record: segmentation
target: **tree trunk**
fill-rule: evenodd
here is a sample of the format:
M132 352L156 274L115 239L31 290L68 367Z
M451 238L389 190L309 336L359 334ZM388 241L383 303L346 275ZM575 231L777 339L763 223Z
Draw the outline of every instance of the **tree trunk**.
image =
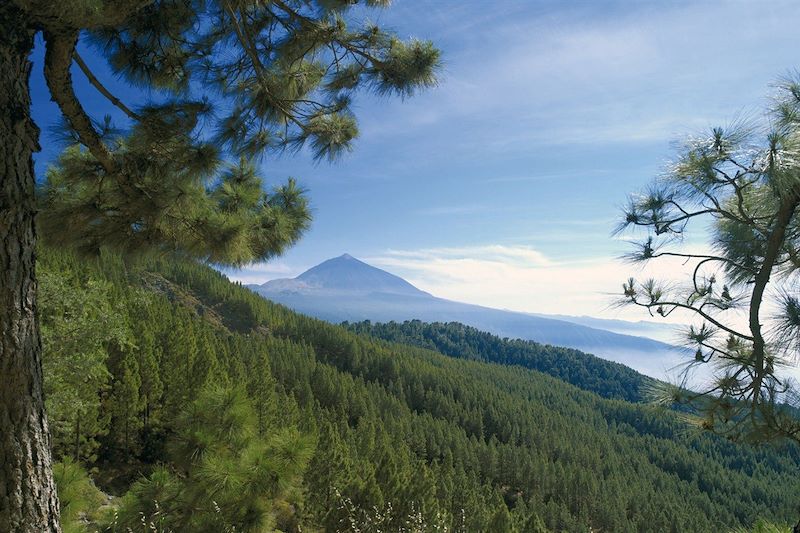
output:
M29 74L31 65L28 58L33 46L33 33L21 12L5 0L0 0L0 446L0 532L60 532L58 500L52 474L50 438L45 414L42 387L41 346L36 310L35 246L36 238L34 225L35 203L32 152L37 149L38 130L30 118Z

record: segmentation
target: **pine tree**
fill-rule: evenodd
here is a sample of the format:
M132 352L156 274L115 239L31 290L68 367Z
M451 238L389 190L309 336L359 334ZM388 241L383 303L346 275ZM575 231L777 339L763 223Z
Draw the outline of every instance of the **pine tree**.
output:
M133 334L118 302L114 303L110 284L95 279L83 281L72 275L67 266L59 278L45 268L43 273L42 306L40 310L45 357L43 361L48 412L56 457L70 456L76 461L93 461L98 444L97 439L108 431L108 418L100 402L107 393L112 376L107 367L110 350L130 346L133 341Z
M294 180L265 193L251 159L267 152L308 146L317 158L333 159L349 149L359 130L350 108L351 94L361 86L383 94L407 95L434 83L440 53L427 41L403 41L373 25L354 22L351 0L210 1L178 0L76 0L64 3L45 0L1 1L0 7L0 159L6 161L0 180L0 332L0 456L0 494L15 494L0 505L0 522L20 531L58 531L58 505L52 480L49 436L42 396L40 337L36 315L35 246L34 216L37 212L32 154L38 147L38 129L31 119L29 79L34 38L40 32L46 48L44 75L51 96L62 112L69 135L75 141L49 173L41 191L40 233L53 242L93 253L106 245L129 251L160 250L234 266L274 257L298 240L310 223L307 198ZM118 135L111 120L94 120L74 92L71 69L73 62L94 87L116 107L124 133ZM91 44L121 79L142 90L140 102L124 102L109 91L77 50L80 43ZM164 96L156 103L140 104L156 93ZM216 111L206 97L215 98ZM368 6L387 4L370 0Z
M216 378L219 385L227 385L227 380L225 374L220 373L220 366L215 349L215 343L212 337L208 331L202 330L197 337L197 354L191 366L190 381L191 385L190 389L193 394L205 387L209 380Z
M148 448L154 444L151 440L153 436L153 425L158 423L159 419L161 402L164 387L161 378L159 366L161 358L161 348L157 345L154 333L146 327L139 327L138 342L136 349L141 384L139 394L142 406L141 418L142 438L143 447Z
M198 344L192 319L188 313L184 311L175 315L172 320L170 329L167 334L164 351L162 355L161 368L162 375L168 376L168 380L164 383L164 400L165 408L168 413L178 413L187 402L191 400L195 384L193 378L193 371L198 353Z
M346 520L346 513L343 507L343 499L348 497L346 490L348 483L354 476L353 468L343 441L334 425L327 421L322 426L319 434L315 453L309 465L309 471L314 472L313 481L308 488L309 502L311 511L320 525L325 526L326 530L334 531Z
M137 451L138 443L138 432L142 424L141 413L143 409L143 400L140 394L142 383L139 366L136 355L132 349L125 349L116 355L110 365L113 378L109 402L110 406L109 410L112 418L111 425L111 435L117 446L126 458Z
M800 160L796 157L800 146L800 77L783 80L774 104L765 113L762 121L752 125L737 123L728 128L716 128L687 142L666 175L657 181L646 194L631 197L617 231L641 227L648 232L627 257L633 263L647 263L672 258L687 266L685 285L653 279L625 281L619 304L641 307L658 316L680 315L693 324L684 331L684 341L691 354L686 366L687 375L698 366L714 366L713 378L690 392L680 384L659 389L659 400L689 404L698 411L697 425L733 439L755 442L787 438L800 443L800 418L796 415L797 395L784 368L796 363L800 344L800 301L794 276L800 268L798 253L800 246ZM682 250L678 246L693 228L710 229L711 246L700 252Z
M269 362L266 355L263 351L259 351L250 358L247 375L247 391L250 398L252 398L254 408L257 414L259 435L264 435L278 415L278 408L275 387L275 382L270 371Z
M486 530L501 533L513 533L516 531L514 527L512 517L504 503L500 503L497 508L490 521Z
M148 477L136 483L123 501L118 518L111 526L111 531L127 531L131 528L141 528L142 523L157 523L163 530L209 532L228 531L273 531L275 502L297 484L311 453L308 440L295 431L285 428L273 432L266 438L258 436L255 414L243 390L211 385L198 393L198 397L183 409L177 419L176 432L169 445L171 461L176 471L161 467Z

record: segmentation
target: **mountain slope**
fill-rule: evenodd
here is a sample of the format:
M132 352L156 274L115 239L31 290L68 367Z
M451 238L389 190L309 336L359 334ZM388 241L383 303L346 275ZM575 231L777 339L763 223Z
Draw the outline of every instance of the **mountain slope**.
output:
M401 278L362 262L347 254L328 260L306 271L294 279L280 279L270 281L260 286L264 292L316 293L335 294L339 293L360 294L392 294L414 296L430 296Z
M638 321L632 321L585 316L553 315L533 313L534 315L552 319L561 320L597 329L609 331L620 334L648 338L669 344L675 343L679 336L681 325L679 324L649 321L642 320Z
M391 445L413 442L417 452L448 464L451 451L456 463L465 460L479 466L484 483L502 485L523 498L544 488L550 499L541 515L549 529L585 532L587 522L594 529L613 531L725 531L716 502L725 502L725 514L733 513L742 524L751 524L756 516L782 516L756 493L744 488L764 474L755 465L771 465L774 469L768 476L772 496L788 490L789 520L793 519L794 493L775 479L792 479L800 461L800 455L795 447L776 450L741 447L706 434L691 433L676 414L617 400L608 400L534 371L474 361L445 359L438 353L392 343L378 345L341 334L342 328L269 307L274 334L312 345L318 362L330 365L365 382L371 391L383 391L373 398L384 406L381 424L401 431ZM433 435L448 433L455 423L471 443L476 438L481 452L471 460L458 451L463 441ZM276 367L279 381L298 374L297 361L282 356ZM399 422L397 400L415 413L411 427ZM569 516L552 512L564 498L571 500ZM739 491L760 510L749 512L739 506ZM673 484L693 488L672 502ZM644 511L653 517L644 522L619 514L624 509L634 517ZM325 387L313 396L334 410L337 403L325 403ZM581 368L563 360L565 373L579 373ZM516 497L506 492L502 499L516 511ZM486 531L486 526L468 525L467 531ZM688 511L701 501L702 511ZM597 505L597 497L614 499ZM573 512L589 518L575 520ZM717 464L702 466L708 458ZM418 431L434 431L424 437ZM547 465L533 466L543 459ZM467 413L481 412L479 418ZM261 307L253 300L253 310Z
M208 268L184 262L156 262L134 266L109 257L96 264L53 253L39 262L44 289L68 295L72 307L92 313L98 306L83 305L87 288L98 287L120 315L119 323L136 325L135 339L105 361L111 382L89 396L126 394L132 401L100 402L94 417L84 416L80 429L98 442L98 480L127 464L127 471L163 476L133 487L141 500L169 473L155 466L168 460L164 441L185 417L174 418L183 406L209 387L237 386L257 410L265 435L285 440L301 431L300 441L317 443L299 489L272 505L285 531L347 531L350 518L360 525L379 516L381 530L399 531L407 517L422 517L426 530L475 531L575 531L727 531L763 516L786 522L794 517L800 481L800 454L795 446L778 450L737 446L706 434L691 434L675 413L594 394L534 370L446 356L431 350L369 338L272 304ZM73 332L64 313L44 312L45 347L60 346L59 331ZM73 408L64 404L63 435L60 449L72 453ZM564 373L578 375L586 369L577 359L562 359ZM74 386L89 386L68 358L61 370L77 373ZM613 389L614 376L609 374L599 392ZM46 371L52 367L53 349L48 350ZM161 393L144 384L163 383ZM491 527L498 521L512 525L501 529ZM147 391L147 403L135 400Z
M533 340L540 343L573 348L624 364L653 377L663 377L666 371L682 360L682 354L668 344L647 338L621 334L566 321L529 314L500 310L438 298L416 288L401 278L345 255L325 262L290 280L277 280L248 287L264 297L302 313L335 323L346 321L357 322L368 320L376 322L419 320L426 322L458 322L503 337Z
M496 336L459 323L425 323L415 320L402 323L372 323L368 321L343 325L352 331L393 342L426 348L454 357L522 367L548 374L580 388L607 398L638 402L645 399L646 388L653 383L652 379L625 366L572 349L544 345L531 341L502 339Z

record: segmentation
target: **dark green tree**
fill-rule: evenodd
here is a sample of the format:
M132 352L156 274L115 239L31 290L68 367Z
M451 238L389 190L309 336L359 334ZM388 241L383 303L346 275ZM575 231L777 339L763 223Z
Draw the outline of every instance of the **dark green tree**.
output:
M18 531L58 531L58 505L52 481L49 434L42 397L40 334L36 317L35 234L36 199L32 155L38 148L38 129L30 117L29 60L36 34L42 34L46 48L44 74L51 97L62 111L67 131L74 141L49 173L41 192L41 232L53 241L91 252L108 245L129 251L161 250L233 266L274 257L296 241L309 225L309 212L303 190L293 181L266 193L250 159L267 152L298 148L307 144L317 158L331 159L349 149L358 131L350 106L352 93L361 86L382 94L410 95L418 88L433 85L440 54L428 41L403 41L371 24L358 24L351 0L66 0L3 0L0 4L0 158L5 162L0 180L0 332L0 495L0 523ZM109 120L97 121L75 95L72 82L72 64L119 110L125 132L118 135ZM78 52L80 42L92 45L121 79L142 90L140 99L125 102L110 92ZM366 7L386 6L386 0L364 0Z
M164 387L164 403L167 411L177 413L193 396L193 392L197 389L193 371L198 354L198 343L193 322L187 312L175 314L171 322L171 329L167 332L165 351L162 357L161 372L171 377Z
M187 405L178 418L176 432L169 445L173 468L158 468L150 476L135 483L122 502L118 516L110 531L127 531L145 522L163 530L209 532L226 531L273 531L275 501L289 493L290 488L298 484L312 451L307 439L294 430L282 429L265 438L258 435L257 416L242 389L211 386L201 391L196 400Z
M142 424L141 414L144 409L143 399L140 394L142 383L139 364L136 355L131 348L120 350L113 356L110 366L111 371L114 376L109 400L111 417L111 432L117 447L125 457L129 456L138 444L138 432Z
M144 434L149 435L154 419L157 419L158 414L157 410L163 393L163 385L159 371L159 361L161 357L161 349L157 344L153 332L146 328L146 324L141 324L137 332L137 345L135 349L141 382L139 393L142 403L142 425Z
M44 355L44 383L54 451L59 455L71 456L74 461L92 461L98 445L96 437L105 433L108 428L108 420L102 409L102 397L110 387L112 377L107 367L110 350L130 346L133 341L133 334L123 314L122 306L112 302L110 284L97 280L82 281L63 275L59 278L45 268L42 273L42 305L40 310Z
M498 506L497 510L493 515L489 523L488 528L489 531L494 531L500 533L513 533L515 530L511 516L505 504L501 503Z
M693 351L687 370L705 365L713 376L706 387L695 393L680 384L666 388L662 399L692 404L699 409L701 426L736 440L760 441L784 438L800 442L800 421L791 407L800 405L785 368L796 360L800 343L800 302L796 282L800 261L800 79L794 78L780 82L778 95L760 122L713 129L709 134L689 140L668 172L645 194L631 198L618 231L642 227L647 233L627 259L641 264L675 257L689 268L685 284L655 280L625 282L621 304L643 307L655 315L667 316L684 312L692 324L685 331L685 342ZM684 250L679 246L692 228L709 231L710 243L705 251Z

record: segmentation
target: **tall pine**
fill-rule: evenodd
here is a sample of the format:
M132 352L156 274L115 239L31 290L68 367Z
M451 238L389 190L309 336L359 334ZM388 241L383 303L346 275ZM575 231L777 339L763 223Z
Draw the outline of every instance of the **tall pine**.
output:
M55 243L93 254L106 245L130 252L157 250L233 266L276 257L296 242L309 226L309 210L305 193L293 179L267 191L251 160L266 153L307 146L316 158L331 159L350 149L359 129L351 109L352 94L363 86L379 93L406 95L434 83L440 55L430 42L402 40L372 24L356 21L351 0L74 0L66 3L43 0L0 1L0 160L4 161L0 175L0 471L0 524L21 532L59 531L57 498L52 476L49 429L44 409L35 261L37 231ZM51 99L58 105L73 144L49 173L37 199L32 154L39 149L39 129L31 118L30 59L37 33L45 45L44 76ZM110 121L95 120L73 88L72 73L78 72L117 109ZM94 71L92 55L107 62L114 74L141 93L123 100L113 94ZM386 5L384 1L364 0L367 7Z

